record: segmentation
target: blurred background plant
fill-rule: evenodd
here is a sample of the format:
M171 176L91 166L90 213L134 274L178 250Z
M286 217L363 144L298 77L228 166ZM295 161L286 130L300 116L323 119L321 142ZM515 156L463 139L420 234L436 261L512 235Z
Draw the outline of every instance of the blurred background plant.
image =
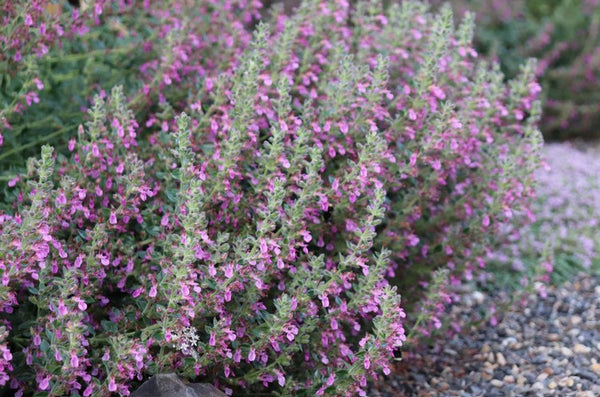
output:
M67 141L75 135L76 128L86 117L85 111L95 94L106 96L105 91L118 84L122 86L131 108L140 123L154 124L158 120L174 119L174 108L184 108L189 98L202 88L205 74L216 67L225 70L235 66L237 46L247 45L251 35L249 27L259 18L260 1L231 1L223 12L221 1L196 2L171 0L158 3L131 1L105 1L21 0L0 3L0 178L4 186L0 191L0 199L6 197L6 181L13 185L17 175L24 172L27 158L38 155L42 144L51 144L63 153ZM162 127L165 131L170 123L164 121ZM184 78L187 85L176 84Z
M143 39L153 34L142 18L129 18L127 6L107 5L103 7L103 1L96 2L94 7L84 5L77 9L65 1L15 1L0 4L1 23L0 30L0 121L0 179L4 186L18 174L24 171L27 158L38 154L42 144L50 144L63 151L69 137L73 136L78 125L83 122L86 109L92 96L105 88L121 83L131 91L139 87L139 67L148 57L147 52L143 51Z
M518 229L505 224L503 232L507 237L507 244L490 254L487 268L496 282L488 285L501 285L508 289L519 290L531 280L549 281L556 285L572 279L580 272L595 274L600 274L600 235L598 231L600 227L600 149L597 144L575 145L564 143L551 143L545 145L543 152L544 167L539 169L536 173L538 199L534 202L532 211L536 218L532 224Z
M510 78L529 57L539 58L537 73L543 88L544 107L541 128L546 140L564 140L576 138L599 139L600 122L600 8L598 0L450 0L451 4L458 15L462 15L468 10L476 13L475 45L481 55L495 59L501 64L502 71ZM431 0L437 6L444 4L445 0Z

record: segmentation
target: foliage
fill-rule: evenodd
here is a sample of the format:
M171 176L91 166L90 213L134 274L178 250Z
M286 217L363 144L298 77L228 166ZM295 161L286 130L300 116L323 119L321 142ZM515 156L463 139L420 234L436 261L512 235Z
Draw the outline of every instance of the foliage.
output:
M24 171L27 158L38 154L42 144L50 144L64 151L68 140L76 134L77 126L83 122L86 108L95 94L105 95L112 86L121 85L132 109L140 119L152 123L151 113L160 113L174 117L172 106L187 101L189 93L208 71L217 68L225 69L235 56L235 45L247 45L251 35L245 28L258 14L259 2L234 1L226 7L219 1L203 1L203 7L194 14L184 13L194 5L189 1L165 1L159 5L136 1L108 2L104 0L82 2L82 8L73 8L65 1L34 0L30 1L21 0L16 2L2 2L0 10L3 19L0 29L0 121L0 180L8 182ZM183 77L189 87L184 90L172 89Z
M507 76L515 76L522 64L531 56L540 59L536 73L544 90L544 108L541 126L546 139L598 138L600 120L598 111L600 78L600 5L597 0L499 0L457 0L451 2L460 15L466 9L475 11L477 15L476 46L482 54L495 57L500 63ZM435 4L444 3L436 0Z
M535 62L527 63L518 77L505 84L497 66L478 61L470 44L474 20L468 16L456 31L448 8L435 15L421 2L407 1L383 11L376 1L360 2L352 9L345 1L305 1L292 17L279 13L250 33L260 4L178 1L161 8L131 7L132 20L153 14L156 39L147 43L158 57L140 66L141 97L133 87L115 87L109 95L96 94L85 120L63 153L43 145L40 160L29 161L27 173L11 181L0 217L0 320L4 326L0 381L21 393L40 395L126 395L149 374L174 370L189 379L209 380L227 391L270 392L279 395L363 395L367 379L389 372L394 353L405 343L417 343L440 326L444 306L451 297L445 287L476 275L501 225L522 223L528 207L541 139L537 126L540 87L534 80Z

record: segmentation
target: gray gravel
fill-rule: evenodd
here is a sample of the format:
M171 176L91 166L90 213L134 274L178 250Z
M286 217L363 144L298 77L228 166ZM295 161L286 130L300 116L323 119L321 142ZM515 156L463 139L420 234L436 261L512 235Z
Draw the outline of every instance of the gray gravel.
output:
M419 352L412 352L399 364L391 374L370 387L368 397L380 397L487 396L566 396L587 397L600 396L600 276L582 276L576 280L557 288L549 288L547 297L529 296L503 315L494 328L488 324L467 330L451 339L442 347ZM496 302L499 297L470 292L466 295L461 304L452 308L453 319L471 318L473 313Z

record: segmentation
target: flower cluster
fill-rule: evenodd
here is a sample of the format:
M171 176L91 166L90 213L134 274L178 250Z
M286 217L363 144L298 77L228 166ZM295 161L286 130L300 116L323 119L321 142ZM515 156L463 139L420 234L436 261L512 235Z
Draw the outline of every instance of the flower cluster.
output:
M473 19L468 17L455 31L449 7L433 15L421 1L407 1L383 10L376 0L352 6L344 0L306 1L291 16L275 12L270 24L253 25L261 4L236 1L177 2L151 12L160 21L147 47L160 47L161 57L140 64L141 91L117 85L109 94L99 93L64 153L43 145L40 160L28 162L28 174L10 182L5 210L0 213L0 319L9 331L0 378L19 394L107 396L114 392L126 395L148 375L172 370L189 379L209 380L225 390L275 391L281 395L365 395L367 380L389 371L395 353L407 340L407 329L414 328L412 344L438 327L446 300L444 285L471 278L483 264L487 247L501 225L520 223L532 194L531 181L542 139L535 126L540 113L533 61L507 85L497 67L479 61L471 45ZM433 279L434 294L423 288Z
M475 42L482 52L497 58L507 75L514 76L518 71L518 67L529 57L539 58L536 73L545 92L544 109L541 126L545 138L565 140L577 137L597 138L600 121L598 114L598 88L600 84L600 38L597 31L600 17L600 3L596 0L559 0L555 1L539 0L492 0L484 1L462 0L451 3L460 13L466 9L476 11L478 26ZM443 4L437 0L432 3Z

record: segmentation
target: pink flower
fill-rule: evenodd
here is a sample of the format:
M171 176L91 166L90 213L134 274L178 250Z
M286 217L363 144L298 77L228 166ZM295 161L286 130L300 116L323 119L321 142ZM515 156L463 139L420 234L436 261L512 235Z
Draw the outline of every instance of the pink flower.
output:
M116 385L114 377L110 376L112 377L109 377L108 390L112 392L115 392L117 389L117 385Z
M161 219L161 226L166 227L169 223L169 218L168 214L165 214Z
M445 93L444 92L440 87L433 85L430 88L431 93L438 99L440 100L444 100L446 97Z
M335 378L335 374L333 373L331 373L328 377L325 384L327 386L332 386L334 384Z
M338 124L339 126L340 131L344 134L347 134L349 130L349 128L347 123L342 121Z
M70 356L70 364L72 368L76 368L79 367L79 359L76 352L72 352Z
M84 397L88 397L92 395L94 387L92 384L91 384L87 386L83 393L83 395Z
M321 295L320 294L319 298L321 301L323 307L325 308L329 307L329 300L327 295L325 294Z
M309 242L312 240L312 237L309 231L304 230L300 232L300 235L303 236L303 240L308 243Z
M61 299L59 299L58 304L58 312L59 316L66 316L69 312L69 311L65 305L65 301Z
M488 214L485 214L483 217L482 222L482 226L484 227L488 227L490 224L490 218Z
M74 297L73 300L77 303L78 307L79 310L84 311L87 309L87 305L84 300L79 297Z
M34 84L36 85L37 89L41 91L44 87L44 85L42 81L38 78L37 77L33 79Z
M10 187L14 187L16 184L20 179L20 177L16 177L10 180L9 181L7 185Z
M254 348L255 347L251 347L248 354L248 361L252 362L255 361L256 357L256 352Z
M38 389L42 391L49 389L51 377L50 376L46 376L40 381L38 385Z

